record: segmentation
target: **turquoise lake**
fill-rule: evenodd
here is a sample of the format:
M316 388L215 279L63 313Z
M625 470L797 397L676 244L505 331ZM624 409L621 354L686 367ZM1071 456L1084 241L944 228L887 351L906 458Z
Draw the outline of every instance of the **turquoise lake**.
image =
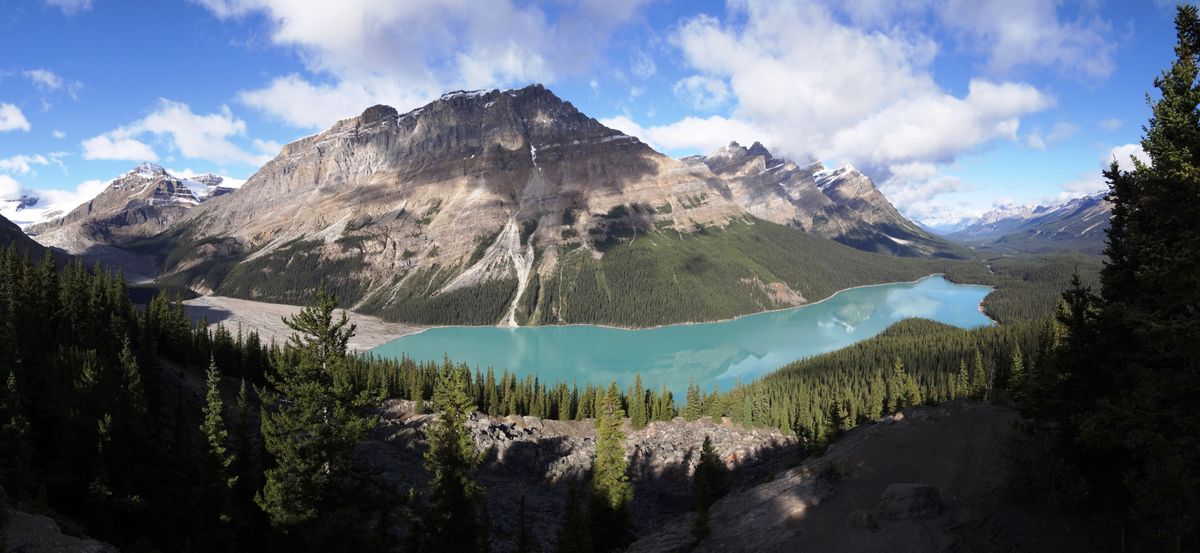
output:
M484 370L491 365L498 373L505 368L519 375L535 374L544 382L606 383L614 379L623 387L632 382L635 373L641 372L644 384L657 388L664 383L679 397L692 379L707 391L716 385L726 389L740 379L746 382L795 360L833 351L874 336L902 318L922 317L965 328L994 324L977 309L991 287L953 284L937 274L913 283L894 283L844 290L819 303L719 322L675 325L646 329L623 329L586 325L509 328L489 327L437 327L392 341L371 350L376 355L440 361L446 353L454 360Z

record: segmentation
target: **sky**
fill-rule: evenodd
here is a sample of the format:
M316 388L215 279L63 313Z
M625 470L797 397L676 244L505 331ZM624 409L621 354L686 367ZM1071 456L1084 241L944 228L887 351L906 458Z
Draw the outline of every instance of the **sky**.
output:
M1172 60L1174 6L1165 1L911 0L778 1L594 0L338 0L5 0L0 7L0 200L28 193L64 205L88 200L112 178L147 160L180 174L211 172L245 179L284 145L381 102L406 112L451 91L543 84L585 113L674 157L709 152L732 141L765 144L774 154L797 160L818 159L830 167L852 164L870 176L905 215L929 225L946 225L1004 204L1051 203L1104 190L1100 170L1113 159L1130 166L1150 112L1145 100L1155 78Z

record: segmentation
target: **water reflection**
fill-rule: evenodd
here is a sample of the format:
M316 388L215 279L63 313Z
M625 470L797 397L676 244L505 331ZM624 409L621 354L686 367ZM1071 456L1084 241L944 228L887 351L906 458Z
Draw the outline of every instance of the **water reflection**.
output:
M488 327L452 327L432 329L375 348L374 354L400 357L401 353L418 360L440 360L444 354L477 368L508 368L520 375L535 374L544 382L604 383L614 379L626 387L640 371L646 385L657 388L664 383L676 394L682 394L691 380L707 390L715 384L726 389L738 380L749 381L794 360L839 349L875 335L901 318L924 317L964 328L992 324L977 308L990 287L955 285L936 275L915 283L874 286L843 291L825 301L805 307L750 316L731 321L636 330L583 326L538 327L511 329Z

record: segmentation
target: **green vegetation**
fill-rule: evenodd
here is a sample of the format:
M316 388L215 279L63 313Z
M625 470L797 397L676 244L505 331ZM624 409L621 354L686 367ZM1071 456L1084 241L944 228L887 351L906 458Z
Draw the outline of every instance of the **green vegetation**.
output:
M429 506L426 516L426 547L427 551L447 553L485 549L486 534L477 526L478 506L483 494L483 488L472 479L472 472L479 461L474 442L466 426L469 417L476 409L468 395L469 372L464 368L451 366L447 360L444 370L439 372L433 395L434 410L438 412L438 422L432 423L427 432L428 448L424 457L426 471L432 476Z
M1022 366L1021 409L1029 419L1014 436L1012 454L1016 485L1033 485L1022 494L1039 503L1081 504L1088 509L1104 508L1126 514L1130 527L1121 533L1139 550L1180 552L1200 549L1200 479L1196 478L1200 461L1200 416L1195 409L1200 400L1200 257L1200 156L1200 13L1195 6L1179 6L1175 21L1178 34L1174 63L1153 83L1162 96L1149 102L1153 113L1141 145L1151 162L1134 161L1132 171L1122 171L1115 160L1105 172L1113 208L1098 295L1079 280L1062 296L1055 321L1046 334L1053 340L1044 359Z
M589 512L592 551L603 552L620 550L632 540L632 529L627 506L633 497L633 489L629 479L627 462L625 458L625 436L620 427L625 414L621 406L621 399L616 384L612 383L599 401L596 424L597 429L596 454L592 467L592 499Z
M434 293L456 276L458 271L434 269L420 270L410 274L392 286L382 288L366 299L359 309L363 313L377 315L389 320L397 320L422 324L464 324L487 325L496 324L506 312L517 287L517 280L513 278L489 281L478 285L468 286L439 294Z

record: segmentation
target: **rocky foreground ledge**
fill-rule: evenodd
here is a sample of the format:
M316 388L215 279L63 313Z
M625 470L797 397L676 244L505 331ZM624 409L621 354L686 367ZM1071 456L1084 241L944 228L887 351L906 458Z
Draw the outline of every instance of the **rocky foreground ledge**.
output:
M488 507L493 529L493 551L508 551L516 534L516 515L521 496L525 497L529 525L539 534L543 551L552 551L570 486L584 486L595 452L596 431L592 421L561 421L519 416L491 417L476 413L468 424L484 460L476 475L487 490ZM699 450L706 435L712 439L715 450L730 471L730 485L735 489L750 487L799 462L797 439L774 430L736 428L726 419L717 423L706 417L692 423L680 418L667 422L654 422L635 432L626 420L626 456L630 463L634 494L632 516L638 535L646 534L687 513L692 505L690 476L699 458ZM436 417L429 414L414 414L412 401L390 400L384 404L380 424L359 451L372 464L383 471L385 479L402 487L425 488L427 477L421 467L421 456L425 448L424 427Z

